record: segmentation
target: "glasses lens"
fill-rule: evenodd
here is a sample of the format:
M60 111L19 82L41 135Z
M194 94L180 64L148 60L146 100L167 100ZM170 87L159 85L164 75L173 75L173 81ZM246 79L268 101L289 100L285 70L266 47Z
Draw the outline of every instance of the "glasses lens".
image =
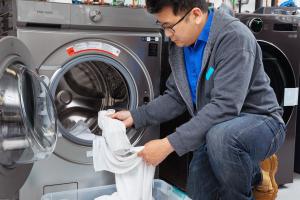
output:
M168 31L168 32L173 34L175 32L172 28L168 27L163 30L167 31Z

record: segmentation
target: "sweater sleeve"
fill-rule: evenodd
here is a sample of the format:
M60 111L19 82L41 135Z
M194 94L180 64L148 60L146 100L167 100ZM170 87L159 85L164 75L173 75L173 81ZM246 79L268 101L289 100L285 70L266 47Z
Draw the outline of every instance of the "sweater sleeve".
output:
M167 89L162 96L160 96L155 99L151 101L147 104L130 111L135 125L135 129L143 128L156 125L170 120L180 115L186 111L186 105L179 92L175 83L174 78L172 73L168 79L166 83Z

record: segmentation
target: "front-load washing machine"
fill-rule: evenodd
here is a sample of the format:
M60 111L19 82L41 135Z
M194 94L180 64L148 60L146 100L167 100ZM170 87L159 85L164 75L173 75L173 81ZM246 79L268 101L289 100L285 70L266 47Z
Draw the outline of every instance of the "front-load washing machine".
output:
M91 156L92 146L92 140L81 139L70 133L70 129L80 120L84 121L94 135L102 135L97 123L97 117L100 110L112 109L118 110L130 110L147 103L159 95L160 78L161 40L160 28L155 24L157 18L149 13L143 8L115 7L111 6L63 4L32 1L17 1L11 5L14 14L15 7L17 16L11 24L18 25L12 31L26 46L33 58L37 73L48 87L57 112L58 122L58 135L57 144L52 154L48 159L35 163L27 180L19 192L20 200L38 200L46 193L70 190L111 184L115 183L114 174L107 172L95 172L93 166L93 160ZM131 128L127 129L127 135L133 145L143 145L151 140L159 139L159 126L154 126L146 129L136 130Z
M278 157L278 170L275 176L277 184L280 185L293 182L294 160L296 126L296 124L298 97L299 75L300 36L299 31L300 22L298 18L294 16L282 15L243 14L236 14L236 17L241 20L244 24L250 28L262 50L264 68L266 73L270 79L270 84L276 95L279 104L284 110L283 119L286 124L287 131L285 141L276 154Z

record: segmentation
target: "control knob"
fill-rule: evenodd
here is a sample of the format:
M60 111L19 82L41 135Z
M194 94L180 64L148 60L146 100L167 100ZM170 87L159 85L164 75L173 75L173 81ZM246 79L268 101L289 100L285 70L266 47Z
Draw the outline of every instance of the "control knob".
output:
M261 32L263 28L263 21L261 19L257 18L253 18L252 21L251 19L248 25L251 31L256 34Z
M95 22L96 22L100 21L102 17L101 12L97 9L93 10L90 12L90 19Z

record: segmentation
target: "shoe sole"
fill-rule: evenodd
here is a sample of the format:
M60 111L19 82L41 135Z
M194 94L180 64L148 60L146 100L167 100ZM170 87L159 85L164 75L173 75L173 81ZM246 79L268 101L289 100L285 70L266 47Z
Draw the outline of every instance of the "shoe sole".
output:
M275 200L277 196L278 190L278 186L276 182L274 176L275 178L275 173L276 173L278 169L277 165L278 167L278 160L276 155L274 153L274 155L270 157L271 161L271 169L269 173L269 175L271 179L272 187L274 188L274 192L272 196L271 200Z

